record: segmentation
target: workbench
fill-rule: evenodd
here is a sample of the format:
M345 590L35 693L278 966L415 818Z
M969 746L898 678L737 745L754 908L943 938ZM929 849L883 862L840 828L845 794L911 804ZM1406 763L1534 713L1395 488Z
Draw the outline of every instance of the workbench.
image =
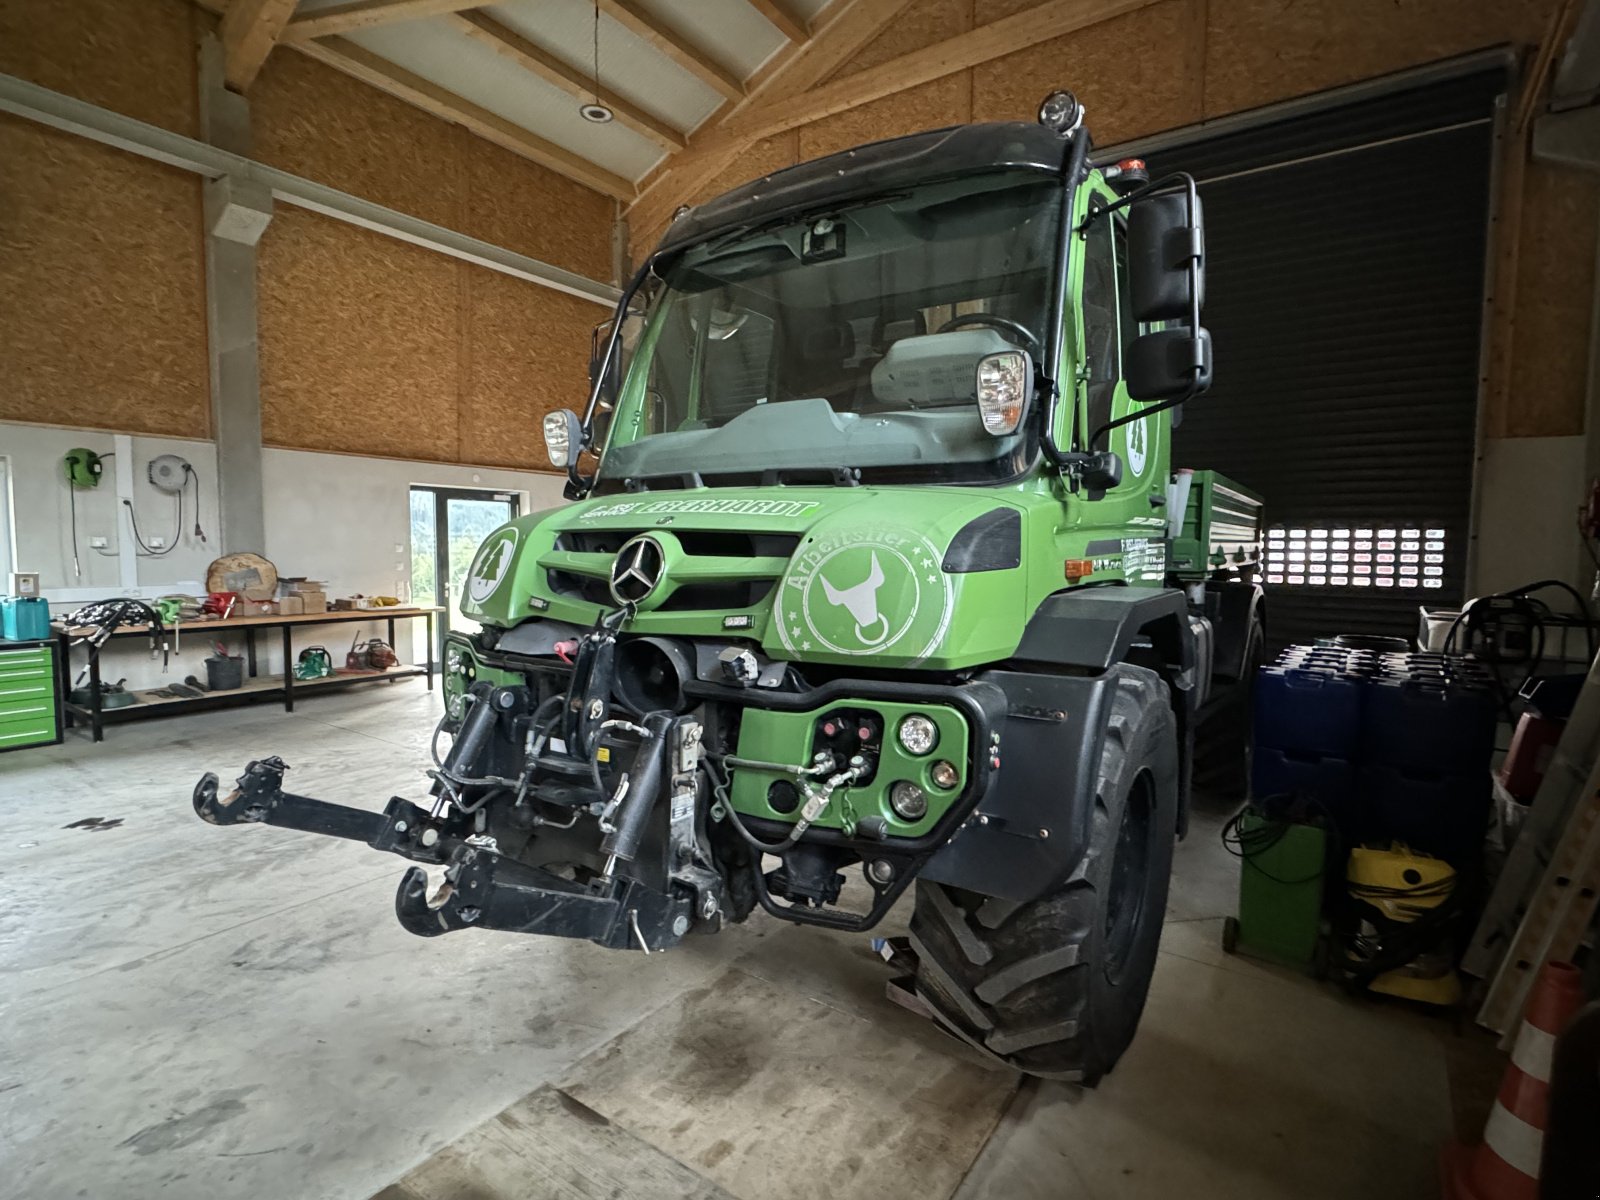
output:
M166 628L162 636L170 642L194 641L210 655L212 642L221 633L244 632L247 670L242 687L204 692L194 697L156 695L161 689L134 690L135 703L109 709L102 706L100 653L82 641L94 628L67 628L58 623L51 626L57 642L60 693L68 727L76 720L89 723L95 743L102 741L106 723L248 704L281 698L286 712L293 712L297 695L327 688L424 676L431 692L436 668L434 619L443 608L406 606L305 614L235 617L186 623ZM334 675L299 681L292 675L295 661L291 640L294 629L312 626L386 622L388 644L394 648L397 620L425 619L427 654L424 664L400 664L386 670L348 671L337 666L341 657L330 648L336 667ZM279 630L285 673L261 675L258 671L256 633ZM72 650L87 649L87 681L91 696L89 705L72 702ZM150 639L150 626L140 624L116 627L107 641Z

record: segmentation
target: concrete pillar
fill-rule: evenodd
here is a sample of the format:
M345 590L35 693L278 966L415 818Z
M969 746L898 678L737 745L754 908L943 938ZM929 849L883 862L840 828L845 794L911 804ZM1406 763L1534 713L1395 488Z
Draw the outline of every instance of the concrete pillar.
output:
M220 553L265 552L257 293L257 244L272 216L272 197L268 188L240 177L226 175L206 180L204 193L205 255L212 422L217 454ZM214 34L203 34L199 52L200 109L203 140L246 158L251 152L249 113L247 100L224 85L222 46Z

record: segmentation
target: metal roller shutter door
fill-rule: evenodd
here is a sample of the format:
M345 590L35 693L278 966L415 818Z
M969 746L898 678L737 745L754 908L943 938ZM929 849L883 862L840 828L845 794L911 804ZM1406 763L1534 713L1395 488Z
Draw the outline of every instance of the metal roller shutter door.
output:
M1457 606L1465 585L1475 447L1491 162L1497 99L1506 87L1500 68L1306 113L1279 121L1148 152L1152 176L1185 169L1198 180L1207 222L1208 271L1205 319L1216 344L1216 383L1210 395L1186 406L1175 440L1174 464L1215 467L1266 496L1269 527L1279 532L1267 580L1270 641L1275 647L1338 632L1413 635L1419 605Z

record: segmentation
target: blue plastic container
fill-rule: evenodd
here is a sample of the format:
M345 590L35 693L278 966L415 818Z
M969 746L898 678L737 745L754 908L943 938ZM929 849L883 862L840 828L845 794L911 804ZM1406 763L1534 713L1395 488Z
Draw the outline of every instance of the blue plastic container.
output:
M1368 683L1363 715L1360 759L1363 765L1398 769L1440 776L1487 772L1493 751L1497 712L1493 692L1474 683L1428 676L1420 677L1384 677Z
M1355 804L1358 777L1356 767L1349 760L1325 756L1299 755L1278 749L1258 747L1253 753L1251 768L1251 795L1257 798L1285 795L1315 798L1331 820L1345 844L1352 844L1365 835L1362 814Z
M8 597L0 597L0 636L7 640L38 640L50 637L50 620L48 602L42 598L32 597Z
M1431 774L1368 764L1359 773L1359 810L1356 819L1366 839L1380 844L1398 840L1417 851L1441 858L1462 871L1479 870L1492 801L1490 779L1486 770L1467 773Z
M1353 762L1360 740L1364 680L1356 676L1316 670L1285 667L1265 667L1259 672L1254 697L1255 747L1280 750L1304 757L1331 757Z

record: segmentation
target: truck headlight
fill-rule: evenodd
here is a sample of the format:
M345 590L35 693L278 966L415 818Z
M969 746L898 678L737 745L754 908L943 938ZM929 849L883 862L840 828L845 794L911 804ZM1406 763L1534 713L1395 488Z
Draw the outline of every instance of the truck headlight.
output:
M913 782L901 780L891 785L889 792L890 805L898 817L908 822L914 822L926 815L928 809L927 798L922 788Z
M916 756L922 756L931 752L938 744L938 729L932 720L922 714L913 714L904 718L898 726L897 737L902 747L909 753Z
M1002 436L1015 432L1032 390L1033 376L1031 356L1024 350L1016 349L988 355L978 361L976 379L976 396L983 427L992 436Z
M559 409L546 414L543 420L543 432L548 456L552 466L562 469L569 466L582 446L582 426L576 414L569 410Z

